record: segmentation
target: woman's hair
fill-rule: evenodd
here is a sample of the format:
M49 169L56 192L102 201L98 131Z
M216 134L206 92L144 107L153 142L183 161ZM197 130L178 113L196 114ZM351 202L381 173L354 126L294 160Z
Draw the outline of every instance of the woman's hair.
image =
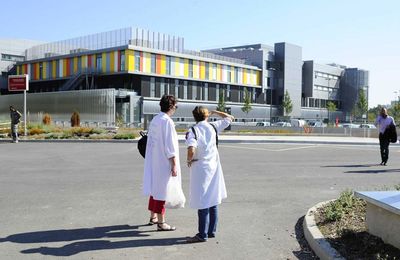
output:
M159 104L162 112L167 112L174 107L177 103L177 101L173 95L163 95L161 99Z
M380 113L381 116L385 118L387 117L387 109L384 107L382 107Z
M194 110L192 112L194 118L196 122L204 121L208 116L209 114L209 112L207 108L202 106L196 106Z

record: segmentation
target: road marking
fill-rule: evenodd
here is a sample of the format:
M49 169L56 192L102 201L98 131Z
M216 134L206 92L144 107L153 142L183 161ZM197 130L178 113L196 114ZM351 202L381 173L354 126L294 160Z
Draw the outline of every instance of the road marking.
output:
M318 144L316 145L312 145L297 147L288 148L276 149L259 148L249 147L239 146L221 145L221 147L234 148L240 149L253 150L265 151L278 152L293 150L295 150L311 148L316 147L321 145Z

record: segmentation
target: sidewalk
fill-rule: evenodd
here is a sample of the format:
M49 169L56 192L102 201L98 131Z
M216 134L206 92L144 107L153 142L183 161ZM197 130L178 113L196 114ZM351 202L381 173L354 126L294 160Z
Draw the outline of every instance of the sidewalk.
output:
M376 138L351 137L347 136L313 136L291 135L265 135L227 134L219 135L219 142L222 143L299 143L322 144L332 144L355 145L378 145L380 141ZM131 142L136 143L139 139L129 140L124 140L106 139L102 140L92 139L42 139L38 140L34 139L24 139L24 137L20 137L20 142L48 142L71 143L81 142L100 143L118 143ZM179 142L184 142L185 138L185 134L178 134ZM5 142L11 142L10 138L0 138L0 143Z
M359 145L378 145L380 141L376 138L351 137L345 136L318 136L282 135L220 135L218 140L222 143L300 143L323 144L336 144ZM184 141L185 137L184 135L179 135L178 137L180 141Z

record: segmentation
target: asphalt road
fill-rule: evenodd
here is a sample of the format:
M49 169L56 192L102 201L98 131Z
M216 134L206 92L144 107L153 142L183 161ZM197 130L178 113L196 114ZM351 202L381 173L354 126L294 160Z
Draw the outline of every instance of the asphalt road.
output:
M167 211L167 221L178 227L176 232L155 232L156 226L145 226L148 220L147 199L141 195L143 160L132 143L0 143L0 259L208 259L308 259L308 253L301 250L295 231L307 209L319 202L335 198L345 189L370 190L393 186L400 183L399 147L391 145L391 156L387 167L378 166L379 160L378 146L291 144L220 144L220 151L228 193L228 197L220 207L220 219L217 237L201 244L184 244L184 238L195 234L197 227L197 212L189 208ZM188 172L186 166L182 165L184 192L188 194ZM185 147L181 144L181 160L184 161Z

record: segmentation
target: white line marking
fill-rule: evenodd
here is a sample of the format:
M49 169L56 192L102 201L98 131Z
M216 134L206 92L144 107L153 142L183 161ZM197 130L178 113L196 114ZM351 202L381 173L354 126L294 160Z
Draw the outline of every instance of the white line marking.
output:
M304 149L316 147L321 145L311 145L299 147L286 148L280 149L275 149L257 148L251 147L235 146L225 145L221 145L221 147L233 148L242 149L253 150L266 151L277 152L293 150Z

